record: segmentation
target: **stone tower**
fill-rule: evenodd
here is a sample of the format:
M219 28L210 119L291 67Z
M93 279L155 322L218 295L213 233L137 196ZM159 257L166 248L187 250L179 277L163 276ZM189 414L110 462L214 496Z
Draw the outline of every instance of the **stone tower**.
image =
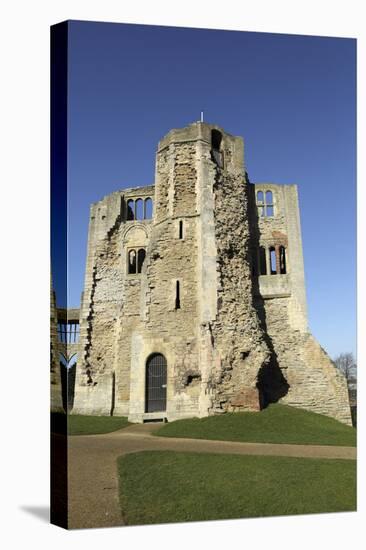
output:
M242 138L229 135L217 126L199 122L185 128L171 131L159 142L156 158L155 185L121 190L109 195L91 207L85 285L81 310L80 347L75 389L74 413L127 415L131 421L140 422L155 418L173 419L241 410L258 410L270 402L279 400L327 414L350 424L350 418L346 385L326 355L308 332L300 226L296 185L250 184L245 169Z

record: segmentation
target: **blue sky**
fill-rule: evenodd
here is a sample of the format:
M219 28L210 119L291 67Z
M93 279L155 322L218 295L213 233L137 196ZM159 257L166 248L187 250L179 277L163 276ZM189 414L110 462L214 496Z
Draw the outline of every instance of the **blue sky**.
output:
M111 192L126 187L152 184L154 180L154 161L157 142L172 128L183 127L199 119L201 109L205 114L205 121L218 124L231 134L244 136L246 166L251 182L297 183L299 192L308 305L309 325L315 336L332 357L343 351L356 352L356 88L356 41L352 39L114 24L71 21L69 25L69 173L68 307L78 306L83 285L89 211L89 205ZM54 273L56 293L60 283Z

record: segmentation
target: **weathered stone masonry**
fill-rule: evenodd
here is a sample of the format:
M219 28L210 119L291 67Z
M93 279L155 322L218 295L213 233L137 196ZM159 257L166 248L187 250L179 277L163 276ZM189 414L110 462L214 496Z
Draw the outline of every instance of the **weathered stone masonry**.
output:
M250 184L245 170L242 139L228 134L218 127L204 123L195 123L185 128L172 131L159 142L156 160L155 185L121 190L113 193L91 207L85 282L80 314L80 338L73 413L127 415L131 421L139 422L156 418L174 419L244 410L258 410L270 402L279 401L329 415L351 425L346 382L307 329L305 289L297 190L295 185ZM150 198L153 202L153 214L147 211Z

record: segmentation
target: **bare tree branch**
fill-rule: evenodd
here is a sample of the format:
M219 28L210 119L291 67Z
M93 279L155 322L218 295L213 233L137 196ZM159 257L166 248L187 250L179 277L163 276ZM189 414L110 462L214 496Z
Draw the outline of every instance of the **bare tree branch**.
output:
M337 368L342 372L345 377L347 381L348 386L356 384L357 380L357 365L355 360L353 354L348 352L349 353L342 353L335 358L334 362Z

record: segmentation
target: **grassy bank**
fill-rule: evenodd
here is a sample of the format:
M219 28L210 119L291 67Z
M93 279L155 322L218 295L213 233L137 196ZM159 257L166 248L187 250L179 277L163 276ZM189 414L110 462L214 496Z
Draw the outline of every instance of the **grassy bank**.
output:
M356 430L326 416L284 405L274 404L259 413L252 412L230 413L198 419L198 418L174 421L166 424L153 434L158 436L250 442L300 444L356 446Z
M68 431L69 435L85 435L100 434L112 432L128 426L129 424L126 417L96 416L72 415L68 415Z

